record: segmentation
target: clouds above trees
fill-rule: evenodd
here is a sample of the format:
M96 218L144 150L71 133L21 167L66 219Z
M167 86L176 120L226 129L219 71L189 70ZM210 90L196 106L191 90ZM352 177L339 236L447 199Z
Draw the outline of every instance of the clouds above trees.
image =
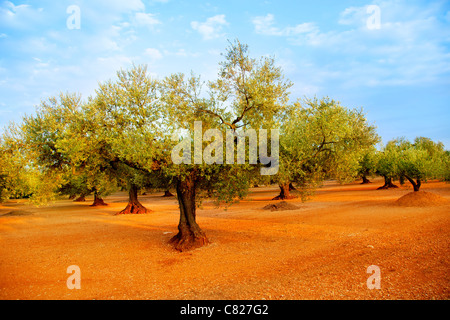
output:
M225 34L222 32L224 27L228 25L228 23L225 18L225 14L219 14L221 15L216 15L212 17L207 18L205 22L201 22L195 21L191 22L191 27L193 29L201 34L204 40L208 40L217 38L221 37Z

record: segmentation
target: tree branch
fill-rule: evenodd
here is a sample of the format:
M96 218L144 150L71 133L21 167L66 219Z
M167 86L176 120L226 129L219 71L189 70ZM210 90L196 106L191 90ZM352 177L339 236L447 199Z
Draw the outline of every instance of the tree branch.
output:
M198 108L197 107L197 111L204 112L216 117L218 117L222 124L224 124L228 126L232 129L235 129L236 127L233 122L232 124L231 124L227 122L223 119L223 117L216 113L212 111L206 109Z

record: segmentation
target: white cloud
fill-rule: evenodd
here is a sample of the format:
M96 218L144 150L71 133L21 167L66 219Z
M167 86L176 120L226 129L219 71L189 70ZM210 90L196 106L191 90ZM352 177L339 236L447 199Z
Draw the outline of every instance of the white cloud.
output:
M221 32L224 26L229 25L225 18L225 14L220 14L222 15L218 15L208 18L205 22L201 22L195 21L191 22L191 27L202 35L203 39L207 40L221 37L223 35Z
M2 9L2 10L6 10L8 15L12 15L19 14L29 9L32 6L23 4L24 5L15 5L11 2L10 1L6 1L5 0L4 5L6 9Z
M252 19L252 24L253 22L255 28L255 32L259 34L275 36L291 36L315 31L318 28L312 23L305 23L299 24L293 27L288 26L280 29L281 28L274 27L275 20L273 14L268 14L265 16L259 16Z
M97 39L97 43L96 46L99 50L106 51L115 51L120 50L120 48L117 42L112 39L111 39L107 37L103 38Z
M162 58L163 58L163 56L161 52L158 49L154 48L147 48L145 51L145 55L149 56L150 58L154 60L158 60Z
M339 24L346 25L365 25L368 17L367 12L367 7L349 7L340 13L340 17L338 21Z
M437 17L443 14L438 5L425 8L416 7L402 1L392 2L377 2L381 13L380 29L372 30L367 27L367 20L370 15L367 11L367 6L359 7L350 7L342 11L338 18L338 23L348 27L334 30L322 30L313 24L305 24L294 26L278 26L272 14L252 19L256 33L271 36L285 37L288 43L297 47L303 47L302 52L309 51L311 67L305 68L299 67L299 72L314 75L311 83L318 86L327 81L335 81L352 87L363 85L372 86L395 85L408 85L432 83L441 79L450 72L450 54L446 48L446 44L450 38L450 30ZM322 58L315 58L316 55L321 57L328 56L328 63L324 64Z
M119 0L99 0L95 1L100 5L100 7L105 9L109 11L113 11L115 12L122 13L134 11L141 11L145 10L145 4L140 0L125 0L127 1Z
M255 32L259 34L270 35L277 35L277 36L281 35L281 33L279 29L275 27L273 27L274 21L274 17L272 14L268 14L265 16L259 16L252 19L252 23L253 23L255 28Z
M153 27L156 25L161 24L161 23L156 17L155 19L155 14L139 12L138 11L135 15L135 19L136 23L140 26L144 26L152 28Z
M188 58L186 57L192 58L196 58L200 56L202 54L198 52L194 52L184 49L186 48L177 48L179 49L167 50L169 49L164 49L163 51L163 55L165 56L169 56L183 58Z
M188 55L188 54L185 49L181 48L176 52L175 51L175 55L178 56L187 57Z
M11 1L4 1L0 6L0 27L12 28L17 29L21 29L28 28L40 22L43 18L42 14L43 10L42 8L34 8L30 5L23 4L15 6Z

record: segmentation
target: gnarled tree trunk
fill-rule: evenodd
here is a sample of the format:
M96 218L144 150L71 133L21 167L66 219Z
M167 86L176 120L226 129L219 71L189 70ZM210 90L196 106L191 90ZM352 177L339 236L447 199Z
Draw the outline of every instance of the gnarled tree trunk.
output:
M421 186L421 180L419 179L416 180L418 181L414 181L414 179L410 177L406 176L405 176L408 180L413 186L413 188L414 192L418 192Z
M378 188L377 189L377 190L393 188L398 188L398 186L394 184L393 185L392 178L384 177L385 181L384 185Z
M94 202L90 205L93 206L107 206L107 205L104 201L98 194L97 190L95 190L94 193Z
M118 214L143 214L147 213L151 211L143 206L138 200L138 189L136 185L132 184L131 185L129 191L129 201L125 209L117 213Z
M276 197L271 200L281 200L292 199L296 197L291 195L290 194L290 184L288 183L284 184L281 184L279 185L280 189L280 194Z
M179 232L169 241L173 245L177 251L184 251L200 247L207 244L208 240L206 236L199 226L196 221L195 186L195 173L192 173L185 177L184 180L179 179L177 182L176 189L180 212L180 218L178 228Z
M362 175L362 180L364 180L360 183L362 184L366 184L373 183L365 176L367 175Z

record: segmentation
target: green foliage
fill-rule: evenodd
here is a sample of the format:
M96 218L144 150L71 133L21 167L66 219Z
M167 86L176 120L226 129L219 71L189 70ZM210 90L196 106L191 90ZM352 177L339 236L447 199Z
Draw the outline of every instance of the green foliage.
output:
M181 130L187 130L192 134L185 138L190 146L200 142L199 140L208 129L219 129L222 137L226 137L227 129L237 135L242 134L244 129L255 128L271 129L276 123L277 117L286 107L288 99L288 90L292 84L284 79L281 69L275 66L274 60L270 58L254 59L249 57L247 46L236 41L231 43L224 56L224 61L220 63L220 68L217 80L209 82L206 87L206 92L201 91L205 85L199 78L193 74L186 78L183 74L174 74L167 77L160 83L162 110L165 116L162 121L165 125L166 137L171 136ZM204 162L194 164L194 155L192 151L192 164L183 164L175 165L169 161L161 164L166 176L170 177L174 181L190 174L195 171L197 188L208 192L196 194L199 200L204 193L216 199L218 203L231 203L237 198L242 198L247 192L255 176L255 166L248 165L248 144L246 143L246 165L238 164L208 164ZM202 121L202 130L200 137L193 135L195 121ZM203 151L208 146L209 142L203 141L201 145ZM168 149L172 149L177 140ZM224 149L226 144L221 144Z
M420 183L429 179L433 179L440 178L445 179L446 173L447 154L444 150L443 144L439 142L435 144L431 139L423 137L416 137L413 143L403 138L399 138L389 141L384 148L383 151L378 154L377 171L380 175L390 178L397 178L403 183L407 178L415 187L420 188Z
M55 198L51 191L58 185L59 179L50 172L45 172L41 170L37 163L33 153L31 153L23 139L21 128L13 123L6 128L0 140L0 201L4 201L11 198L29 198L32 203L39 204L44 204Z
M376 161L376 173L384 177L392 179L398 179L400 176L400 170L398 165L399 163L398 159L399 157L399 145L403 143L402 141L397 139L398 140L392 140L387 143L380 152L377 153L375 161Z
M36 161L42 166L43 170L64 170L70 165L70 161L63 153L59 152L57 144L60 139L64 137L65 130L71 124L67 122L67 115L77 107L80 98L74 95L63 94L58 97L51 97L47 101L43 101L37 109L35 116L25 116L23 120L22 131L23 144Z
M23 145L26 150L28 159L32 161L43 177L38 183L31 199L38 204L42 204L54 199L59 193L72 195L89 194L94 189L106 192L105 188L100 186L110 182L104 175L99 175L98 149L92 148L91 138L88 134L90 125L84 116L83 112L86 105L77 94L62 93L58 96L50 98L39 106L35 116L26 116L23 121L21 139Z
M423 137L417 137L413 143L403 140L399 146L399 155L398 162L400 174L402 176L425 181L429 179L443 178L445 173L445 168L444 164L445 158L444 147L442 143L434 143L431 139Z
M443 163L444 171L443 178L444 176L444 181L450 182L450 151L445 151L443 158L444 158Z
M372 146L362 153L362 157L360 159L358 163L358 177L363 177L367 178L370 176L374 175L376 172L377 156L377 152L375 146Z
M31 176L33 168L29 168L26 164L24 156L20 149L20 145L16 136L17 128L14 124L11 124L0 138L0 202L4 201L10 198L18 198L28 196L30 195L32 187L32 178Z
M359 162L363 156L379 139L374 127L368 124L366 119L361 110L351 110L344 107L335 101L326 97L319 100L316 98L295 103L285 115L280 136L280 169L276 179L280 185L295 181L301 190L308 190L308 186L315 188L316 184L326 178L335 178L341 181L351 180L358 174Z
M117 79L100 84L95 96L84 103L78 95L70 94L62 94L42 103L35 116L25 118L23 126L26 146L36 154L37 161L44 172L58 172L62 182L56 189L60 192L71 194L76 193L87 194L94 191L101 195L106 195L115 190L117 184L125 186L131 183L144 187L148 182L148 174L152 172L159 155L163 150L160 141L162 128L158 121L161 117L157 96L157 82L148 76L146 67L138 66L126 71L120 70L117 74Z
M215 96L215 103L231 108L230 112L225 112L221 118L222 122L234 130L239 127L264 128L266 129L274 127L276 118L286 107L289 100L289 89L293 84L289 81L285 79L281 68L277 67L273 58L267 57L263 57L259 59L249 58L248 46L242 44L237 40L230 44L224 56L225 60L220 63L219 75L217 80L209 83L212 95ZM224 107L220 108L223 112Z

